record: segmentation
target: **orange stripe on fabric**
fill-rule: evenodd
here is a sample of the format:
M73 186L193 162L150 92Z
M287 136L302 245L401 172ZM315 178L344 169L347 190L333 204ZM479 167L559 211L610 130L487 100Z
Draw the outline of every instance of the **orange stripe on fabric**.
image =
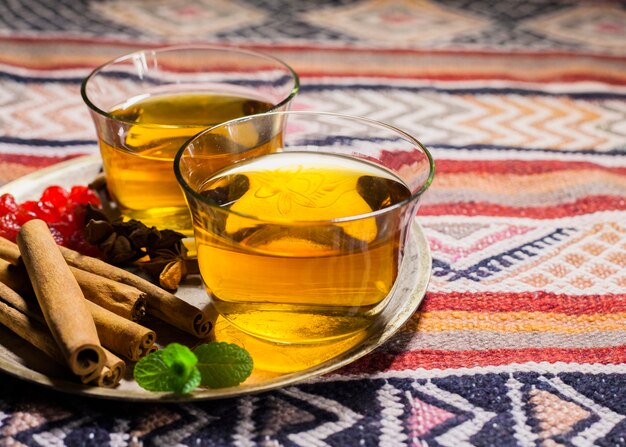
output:
M592 315L571 315L553 312L479 312L457 311L437 311L435 312L424 312L414 317L403 329L407 331L432 332L469 330L481 330L508 333L509 332L549 332L572 333L584 333L594 331L611 331L626 330L626 312L596 314Z
M460 174L451 174L439 173L434 182L433 187L444 189L478 190L491 191L503 194L517 195L527 193L538 193L562 190L566 188L583 184L594 183L612 184L626 189L626 176L594 170L577 170L574 176L571 171L559 171L552 173L544 173L529 175L468 173Z
M295 68L303 78L324 76L341 77L371 76L392 78L456 80L485 79L517 80L531 82L574 82L588 80L616 84L626 84L626 61L622 58L608 55L590 54L577 54L574 59L571 54L560 52L519 52L511 53L492 51L422 50L335 46L278 45L268 44L242 44L238 46L268 53L283 59ZM3 48L0 54L0 63L39 70L81 68L92 67L112 58L138 49L162 46L169 42L149 42L131 43L110 39L37 38L0 36ZM537 64L537 58L541 59L541 64ZM513 63L516 70L510 70ZM64 50L62 55L59 48Z

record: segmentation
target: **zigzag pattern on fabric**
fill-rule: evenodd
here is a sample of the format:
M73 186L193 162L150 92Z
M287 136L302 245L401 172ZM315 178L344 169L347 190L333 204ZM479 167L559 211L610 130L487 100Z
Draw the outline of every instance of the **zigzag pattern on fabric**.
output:
M484 445L497 438L501 445L527 445L549 441L590 445L619 445L626 434L626 408L619 398L604 390L626 387L626 373L594 373L595 366L583 367L586 372L562 372L548 373L528 372L521 367L500 371L443 376L426 379L411 379L390 377L373 379L349 379L296 386L274 393L240 399L187 405L122 406L104 401L88 401L74 397L67 398L74 410L70 412L45 405L49 392L39 394L29 408L37 417L26 421L17 410L21 398L5 386L11 401L2 409L12 415L3 421L2 429L6 441L28 445L58 445L73 446L87 438L100 445L125 443L151 445L228 445L245 441L253 445L266 445L271 442L281 445L312 445L347 446L360 439L360 445L373 446L386 442L433 446ZM84 425L83 408L88 408L98 427ZM115 407L116 419L101 417ZM362 399L351 398L357 391ZM288 409L289 419L282 417Z
M562 228L550 233L543 237L529 242L496 255L487 257L476 264L464 270L456 270L449 264L433 258L433 275L439 277L444 277L447 281L452 282L462 278L466 278L477 282L484 278L489 277L519 262L538 255L539 252L549 246L559 243L566 237L576 232L576 228Z

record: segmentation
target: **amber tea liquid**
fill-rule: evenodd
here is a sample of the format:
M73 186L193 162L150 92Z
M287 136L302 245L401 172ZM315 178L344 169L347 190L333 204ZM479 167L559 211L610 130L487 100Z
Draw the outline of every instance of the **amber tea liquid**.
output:
M305 152L286 152L266 155L239 163L208 180L200 190L205 197L229 212L207 211L211 215L194 219L200 271L218 312L242 331L273 341L295 343L310 343L345 337L370 325L392 288L398 272L402 225L396 224L400 211L392 210L382 216L340 221L350 216L365 215L393 205L410 197L410 191L394 174L372 163L337 155Z
M252 96L207 92L185 92L160 94L133 98L109 111L117 119L131 123L123 133L100 138L100 145L109 191L125 217L140 220L149 226L174 229L191 236L192 226L183 195L173 173L173 160L176 153L189 138L204 129L231 119L269 110L274 105ZM208 161L211 170L216 171L240 157L240 154L217 154Z

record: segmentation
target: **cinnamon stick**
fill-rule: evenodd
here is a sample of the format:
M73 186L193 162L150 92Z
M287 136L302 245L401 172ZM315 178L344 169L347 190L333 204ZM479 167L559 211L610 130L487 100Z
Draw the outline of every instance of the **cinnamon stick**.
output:
M18 264L19 262L20 254L18 246L9 240L3 237L0 237L0 258L5 260L13 264Z
M16 293L4 285L0 285L0 306L0 324L5 326L17 335L46 354L57 362L64 357L49 330L41 320L33 317L12 306L10 301L4 299L8 293ZM83 384L91 383L104 387L116 387L125 373L125 363L109 351L104 349L106 359L103 368L80 378Z
M137 361L152 351L153 346L155 348L156 335L154 331L109 311L94 303L88 302L88 306L97 328L99 337L102 345L114 352L132 361Z
M151 352L156 340L156 335L154 331L122 317L92 302L87 301L87 306L93 318L101 345L106 348L132 361L136 361ZM6 283L0 273L0 299L28 316L36 319L45 324L45 320L37 301L27 298L34 297L32 288L17 289Z
M48 328L36 319L28 316L4 301L0 300L0 324L6 327L20 337L48 355L57 362L64 358L58 346L52 337Z
M79 284L84 295L88 300L97 304L124 318L134 321L140 320L146 314L146 308L147 294L141 291L136 288L74 267L70 267L71 271Z
M101 387L112 388L117 386L125 374L126 365L124 361L109 351L104 348L105 358L105 362L103 367L99 372L95 371L91 374L80 377L83 384L93 384Z
M201 338L206 337L210 331L213 324L207 315L192 305L146 280L123 269L111 265L98 259L83 255L65 247L59 247L67 263L72 266L134 287L146 293L148 297L146 310L150 314L178 328Z
M38 302L24 298L22 294L12 288L8 285L0 281L0 301L11 306L11 307L32 318L45 325L45 321Z
M145 315L146 299L147 294L135 288L74 267L70 268L80 287L85 298L123 317L137 322ZM6 284L23 295L31 295L29 291L31 284L25 269L22 265L15 265L0 259L0 281Z
M183 300L146 280L123 269L116 267L98 259L83 255L65 247L58 247L69 265L114 281L134 287L147 294L147 312L168 323L199 338L207 337L213 325L211 317ZM0 257L14 264L19 264L19 252L12 242L0 237Z
M60 252L45 222L38 219L24 223L18 234L17 245L48 327L68 364L75 375L84 376L102 369L105 361L105 355L99 341L97 331L83 294L77 282Z

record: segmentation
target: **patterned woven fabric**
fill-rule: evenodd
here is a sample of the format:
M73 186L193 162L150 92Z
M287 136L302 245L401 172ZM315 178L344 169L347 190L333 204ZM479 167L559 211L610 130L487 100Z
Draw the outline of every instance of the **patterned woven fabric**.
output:
M205 42L235 45L268 52L290 63L301 74L302 88L293 108L349 113L389 122L420 138L433 152L437 169L435 180L417 216L430 242L434 272L422 307L392 340L367 356L333 374L273 392L222 401L193 404L129 404L65 395L0 374L0 446L176 446L379 446L626 446L626 3L617 1L363 0L359 1L221 0L0 0L0 180L1 184L62 160L97 151L93 126L79 94L80 81L94 66L131 50L176 42Z

